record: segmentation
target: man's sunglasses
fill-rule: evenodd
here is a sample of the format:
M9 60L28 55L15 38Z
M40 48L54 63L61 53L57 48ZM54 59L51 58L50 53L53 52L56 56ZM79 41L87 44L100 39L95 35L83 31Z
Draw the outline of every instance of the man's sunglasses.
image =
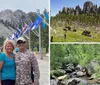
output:
M27 42L20 40L19 41L18 39L17 44L25 44Z

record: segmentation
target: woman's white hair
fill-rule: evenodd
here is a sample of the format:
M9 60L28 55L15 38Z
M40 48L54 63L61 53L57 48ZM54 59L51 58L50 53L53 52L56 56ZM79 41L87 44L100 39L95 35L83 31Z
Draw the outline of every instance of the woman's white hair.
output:
M6 52L6 49L5 48L8 43L12 44L13 48L12 52L13 50L14 52L15 46L14 41L12 40L5 40L3 46L3 52Z

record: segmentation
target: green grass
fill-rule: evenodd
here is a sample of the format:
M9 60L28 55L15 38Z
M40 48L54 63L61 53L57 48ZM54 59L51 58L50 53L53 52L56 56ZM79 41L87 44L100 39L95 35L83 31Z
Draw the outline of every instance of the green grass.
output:
M76 32L71 31L67 31L66 33L67 37L65 41L64 36L64 31L62 30L63 31L59 30L56 30L56 33L52 34L54 33L51 33L51 36L53 36L53 42L100 42L100 36L99 38L100 34L95 32L96 31L91 31L91 35L93 36L90 37L82 35L83 30L79 29L81 30L77 30Z

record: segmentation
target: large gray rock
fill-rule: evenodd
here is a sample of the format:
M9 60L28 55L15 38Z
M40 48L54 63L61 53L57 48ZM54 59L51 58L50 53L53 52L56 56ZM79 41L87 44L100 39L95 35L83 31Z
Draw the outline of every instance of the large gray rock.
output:
M98 9L98 14L100 14L100 5Z
M67 85L77 85L77 81L76 80L72 80L70 83L69 81Z
M62 12L64 13L73 15L74 13L74 8L71 8L63 7Z
M92 14L97 14L98 12L98 10L97 5L95 5L90 9L92 10L90 10Z
M96 82L99 84L100 84L100 78L98 78Z
M78 64L76 67L76 70L82 70L82 66Z
M84 3L83 9L83 13L91 13L91 8L93 7L93 3L90 1L88 1Z
M4 24L0 23L0 37L2 37L6 38L10 35L15 32L15 28L14 30L13 28L9 26L9 30L8 27L7 28Z
M57 82L59 82L54 79L51 79L50 81L50 85L58 85Z
M76 5L75 11L75 15L77 15L81 14L81 9L79 5L77 7Z
M96 73L94 73L94 75L93 73L89 79L90 80L92 80L96 78Z
M25 22L31 22L30 17L31 19L33 15L37 13L32 12L26 13L21 10L11 11L13 10L6 9L8 10L1 11L0 14L0 37L4 36L2 37L6 38L15 32L16 28L20 27L20 26L24 25Z
M63 64L62 66L62 70L63 68L66 72L67 73L71 73L71 72L75 71L75 68L73 64L71 63L67 64Z
M59 70L54 70L52 71L52 75L56 76L54 77L59 77L65 75L66 71L65 73L65 70L61 69L57 69Z
M62 80L69 79L69 76L66 74L57 78L58 80Z
M71 64L67 64L66 67L66 72L69 73L75 71L75 69L74 65L70 63Z
M71 72L73 73L69 73L70 78L77 78L77 74L76 73L78 72Z
M97 7L97 5L95 5L90 1L86 1L83 6L83 8L82 10L78 4L75 8L65 7L63 7L62 11L59 11L59 15L61 13L65 13L69 15L73 15L86 14L98 14L96 13L100 14L100 7Z
M78 77L83 77L85 74L81 71L79 71L76 73Z
M89 85L89 83L85 80L78 78L71 78L73 79L69 79L66 84L67 85Z
M100 66L98 61L96 60L92 60L88 66L87 65L88 74L91 75L96 72L98 66Z

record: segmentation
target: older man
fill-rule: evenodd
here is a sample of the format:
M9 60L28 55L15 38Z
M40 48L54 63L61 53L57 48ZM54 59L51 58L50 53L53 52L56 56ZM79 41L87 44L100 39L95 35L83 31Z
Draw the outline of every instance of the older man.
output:
M16 85L39 85L39 80L40 74L37 60L33 53L29 52L26 47L26 40L22 37L20 37L17 41L17 46L19 49L19 53L18 51L15 57L16 67ZM31 77L32 75L31 70L33 69L34 75L34 81L33 83Z

